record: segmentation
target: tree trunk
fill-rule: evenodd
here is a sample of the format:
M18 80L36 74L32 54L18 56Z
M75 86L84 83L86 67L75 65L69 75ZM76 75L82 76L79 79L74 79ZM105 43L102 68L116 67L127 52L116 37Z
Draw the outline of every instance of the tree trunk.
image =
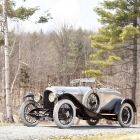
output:
M135 104L136 102L136 95L137 81L137 36L135 33L133 40L133 64L132 79L132 99L134 102ZM134 21L133 26L136 27L137 27L137 17ZM133 123L135 124L135 114L134 117Z
M134 42L135 42L133 50L133 70L132 74L133 72L132 81L132 99L135 103L136 98L135 97L136 90L137 78L137 46L136 42L137 38L135 35Z
M2 112L2 119L1 117L3 123L4 122L5 122L6 115L5 114L5 75L4 71L5 73L4 60L4 46L1 47L2 51L2 109L3 107Z
M3 9L3 20L4 24L3 22L4 30L4 38L5 44L4 48L5 56L5 82L6 98L6 102L7 118L7 122L10 123L14 122L13 117L12 110L11 101L10 92L10 88L9 73L9 59L8 44L8 31L7 16L7 0L4 0Z
M134 41L133 54L133 64L132 79L132 99L134 102L135 104L136 102L136 95L137 81L137 35L134 35L134 39L133 43ZM135 114L134 117L133 124L135 124Z
M63 51L63 86L67 86L67 71L68 65L67 62L68 64L67 59L67 49L65 45L64 44L62 45Z

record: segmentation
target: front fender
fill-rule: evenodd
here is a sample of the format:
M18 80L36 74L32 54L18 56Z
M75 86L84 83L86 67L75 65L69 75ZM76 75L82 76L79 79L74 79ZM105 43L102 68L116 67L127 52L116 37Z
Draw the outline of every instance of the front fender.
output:
M71 101L72 101L72 102L78 109L82 110L83 114L87 115L85 116L93 117L101 115L95 112L91 111L87 108L76 98L71 94L67 93L65 93L57 96L58 100L67 99Z
M57 98L59 99L57 100L67 99L73 102L74 105L78 108L83 107L82 103L76 98L71 94L67 93L63 93L65 94L61 94L56 97Z
M117 101L113 112L114 114L118 114L122 105L123 104L125 103L129 103L132 107L134 112L138 111L136 109L136 107L134 103L131 99L118 99L118 101Z
M29 94L22 97L22 99L24 99L30 97L34 100L34 94Z

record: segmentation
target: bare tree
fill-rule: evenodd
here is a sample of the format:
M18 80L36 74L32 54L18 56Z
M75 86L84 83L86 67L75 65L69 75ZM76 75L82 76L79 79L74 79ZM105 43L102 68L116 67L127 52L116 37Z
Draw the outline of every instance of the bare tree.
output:
M2 99L1 97L2 101L2 109L3 107L2 112L2 117L1 118L2 122L5 122L5 116L6 118L5 113L5 74L4 70L5 72L4 61L4 46L1 46L2 60L2 97L1 95Z
M5 44L4 44L5 60L5 84L6 98L6 102L7 118L7 122L10 123L14 122L13 117L12 109L10 93L10 88L9 73L9 51L8 47L9 49L8 34L8 30L7 15L7 0L4 0L3 9L3 20L4 36L4 40Z

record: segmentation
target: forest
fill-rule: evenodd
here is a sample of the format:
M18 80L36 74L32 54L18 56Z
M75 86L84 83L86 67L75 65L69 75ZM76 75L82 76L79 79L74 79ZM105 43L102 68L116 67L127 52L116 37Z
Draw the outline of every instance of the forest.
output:
M114 88L122 92L125 98L132 98L137 106L137 110L139 110L140 102L139 91L140 93L140 75L139 70L140 66L139 51L140 47L139 42L139 22L138 18L140 15L137 11L139 7L140 2L127 2L123 0L119 0L119 4L117 6L117 0L110 2L104 1L100 8L96 8L95 11L101 17L100 21L104 26L97 32L80 28L77 29L72 25L64 23L59 24L51 31L46 33L41 30L38 32L23 32L17 33L16 31L12 30L8 32L9 70L9 90L11 101L12 111L15 117L14 120L19 120L18 115L20 107L23 101L21 96L31 93L43 93L49 82L50 84L57 86L70 86L70 81L74 79L95 77L102 83L102 87ZM4 62L5 62L5 41L4 39L6 32L2 31L0 37L0 87L0 102L1 106L0 108L1 122L4 122L6 117L6 97L5 78L4 74L6 70ZM24 8L16 10L16 16L8 14L8 18L17 18L21 20L25 19L34 14L35 8L33 12L29 10L24 19L21 15ZM103 7L109 10L120 7L119 12L113 13L105 11ZM48 22L50 19L45 20L42 16L37 23ZM140 118L139 114L136 114L136 123L140 123ZM132 15L127 17L127 20L125 15ZM12 7L11 2L9 5ZM121 9L123 5L123 10Z

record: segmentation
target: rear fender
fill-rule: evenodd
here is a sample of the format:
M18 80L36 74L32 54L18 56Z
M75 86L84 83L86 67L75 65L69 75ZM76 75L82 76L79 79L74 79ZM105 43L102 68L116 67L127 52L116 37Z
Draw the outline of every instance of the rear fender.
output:
M122 102L125 103L129 103L132 107L134 112L138 112L137 111L136 107L134 103L131 99L126 99Z
M134 112L138 111L136 109L136 107L134 103L131 99L118 99L118 101L117 101L114 109L113 114L118 114L122 105L122 104L127 103L129 103L132 107Z

